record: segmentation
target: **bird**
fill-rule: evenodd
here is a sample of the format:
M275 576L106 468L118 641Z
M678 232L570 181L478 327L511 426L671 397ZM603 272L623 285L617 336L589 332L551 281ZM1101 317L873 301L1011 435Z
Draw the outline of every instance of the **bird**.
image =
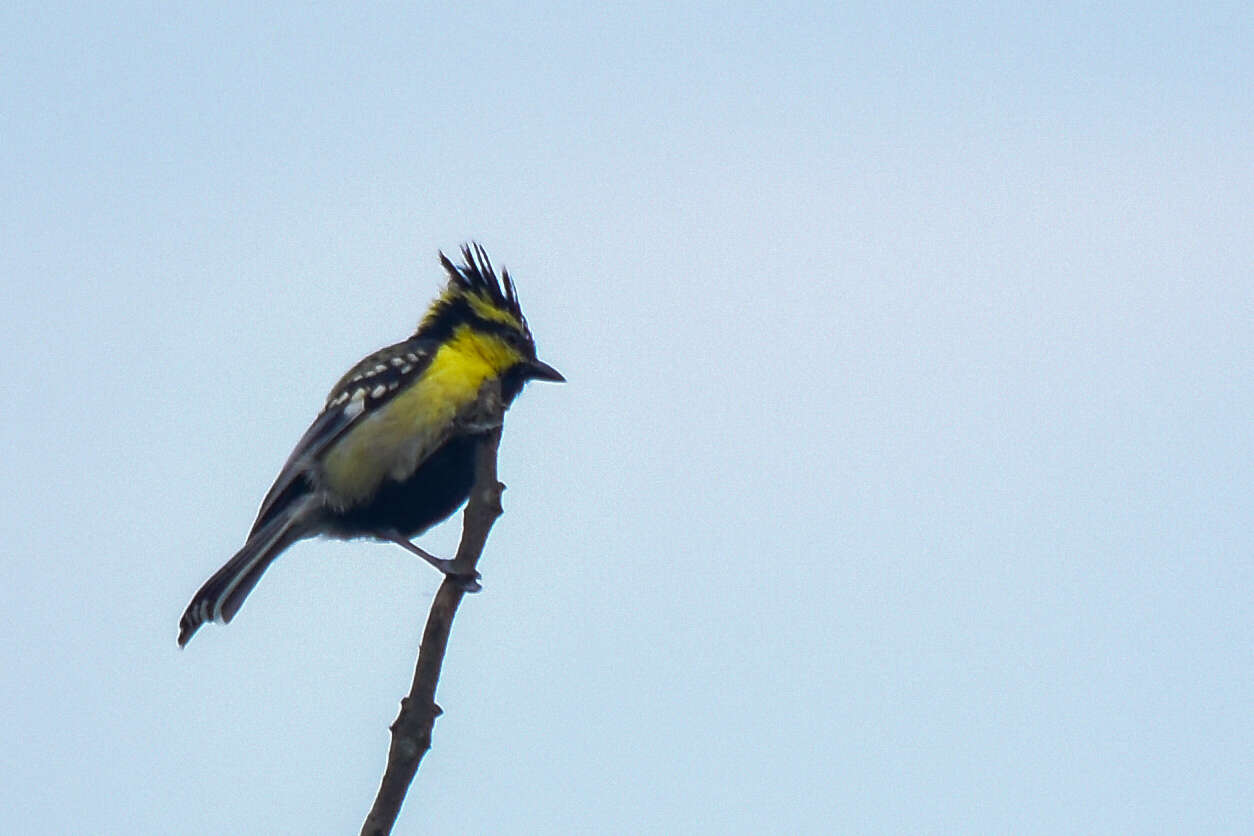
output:
M461 246L463 263L457 265L441 251L438 258L447 276L446 285L430 305L412 336L368 355L343 375L327 396L324 407L296 445L264 499L243 547L198 589L179 621L178 645L182 648L207 621L230 622L271 563L291 545L306 538L367 539L400 545L475 591L478 577L458 576L450 560L437 558L412 543L412 539L455 512L468 498L473 484L476 441L496 427L477 424L474 415L481 390L488 385L498 386L501 406L506 409L530 380L564 382L565 378L551 366L537 359L535 342L519 304L517 289L507 269L498 278L482 245L471 242Z

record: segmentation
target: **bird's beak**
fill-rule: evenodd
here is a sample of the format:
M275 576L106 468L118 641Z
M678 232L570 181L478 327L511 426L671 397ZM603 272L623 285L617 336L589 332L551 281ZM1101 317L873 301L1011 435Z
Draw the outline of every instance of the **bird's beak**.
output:
M528 378L556 382L565 382L564 376L551 366L539 360L532 360L528 365Z

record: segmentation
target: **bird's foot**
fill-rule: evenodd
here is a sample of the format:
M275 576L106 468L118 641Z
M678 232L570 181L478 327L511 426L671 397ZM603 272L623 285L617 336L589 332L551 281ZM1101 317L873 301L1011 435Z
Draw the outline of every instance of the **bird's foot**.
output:
M449 579L459 584L464 593L473 593L481 591L482 587L479 581L481 577L480 573L473 570L469 573L463 571L463 567L456 564L456 560L437 557L422 549L396 532L381 532L378 536L382 539L395 543L423 559L431 565L439 570Z
M446 578L451 581L458 584L464 593L476 593L482 590L482 586L479 582L482 576L477 570L470 574L451 572L446 572Z

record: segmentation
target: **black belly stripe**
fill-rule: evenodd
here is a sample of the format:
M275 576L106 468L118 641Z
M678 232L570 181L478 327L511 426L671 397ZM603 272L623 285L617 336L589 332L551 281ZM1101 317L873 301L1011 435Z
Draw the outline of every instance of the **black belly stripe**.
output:
M386 479L367 505L351 508L333 518L330 524L346 533L359 534L393 529L408 537L413 537L451 515L468 497L474 480L474 458L477 436L462 436L450 440L436 451L404 483Z

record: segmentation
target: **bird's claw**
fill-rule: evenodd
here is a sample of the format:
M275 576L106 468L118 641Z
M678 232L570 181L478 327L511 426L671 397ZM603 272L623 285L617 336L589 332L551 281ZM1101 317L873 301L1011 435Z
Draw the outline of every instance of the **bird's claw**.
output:
M478 571L474 571L473 574L450 572L446 573L446 577L452 581L458 584L464 593L476 593L482 590L482 586L479 582L482 576Z

